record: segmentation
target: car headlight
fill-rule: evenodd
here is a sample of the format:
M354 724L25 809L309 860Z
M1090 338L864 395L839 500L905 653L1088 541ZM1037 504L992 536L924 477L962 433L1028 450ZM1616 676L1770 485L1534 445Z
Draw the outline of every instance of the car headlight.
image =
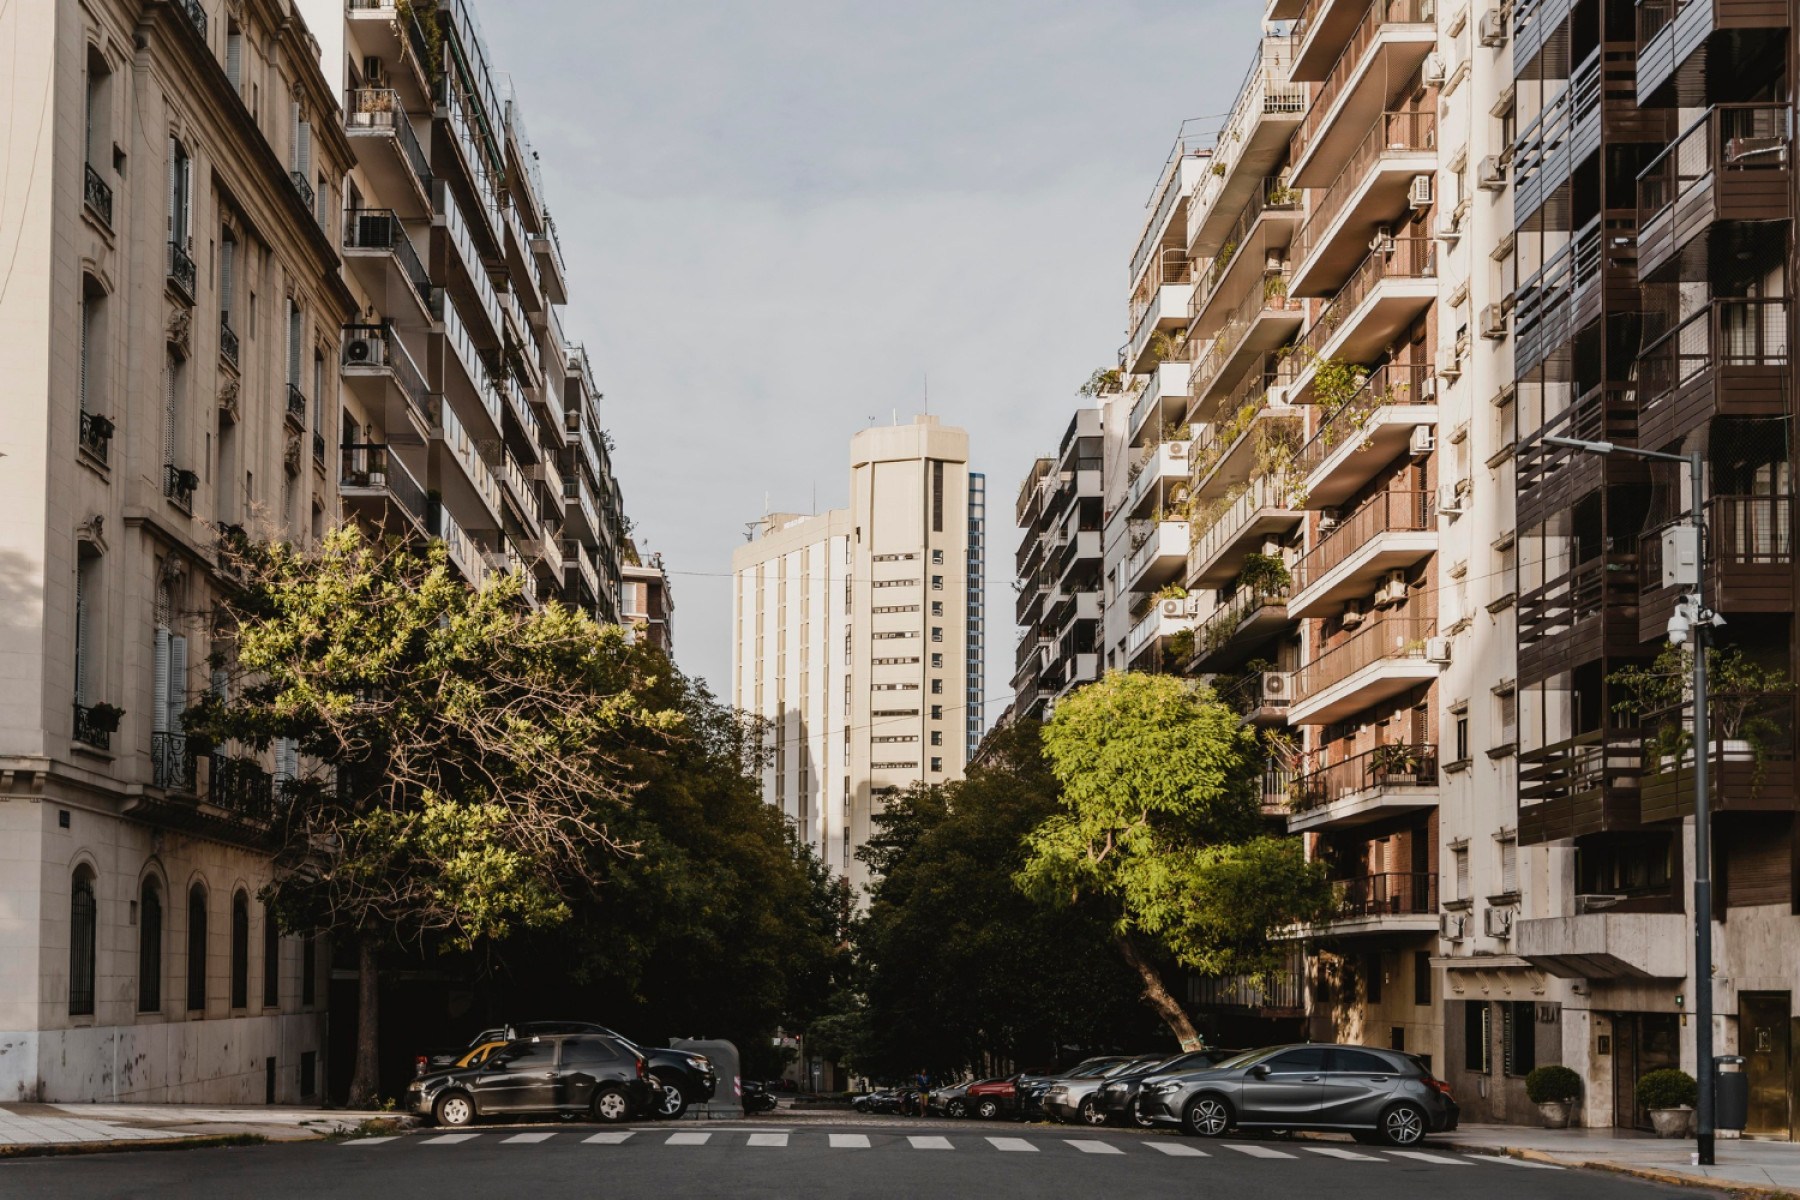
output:
M694 1055L690 1055L687 1059L688 1065L696 1069L705 1069L710 1067L710 1060L704 1056Z
M1166 1095L1179 1090L1182 1085L1177 1081L1162 1081L1147 1085L1145 1090L1157 1095Z

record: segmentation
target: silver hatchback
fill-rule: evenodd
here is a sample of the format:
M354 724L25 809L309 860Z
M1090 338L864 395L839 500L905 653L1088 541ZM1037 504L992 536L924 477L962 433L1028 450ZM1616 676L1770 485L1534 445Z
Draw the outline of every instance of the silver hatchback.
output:
M1217 1137L1234 1128L1336 1130L1402 1147L1414 1145L1427 1135L1455 1129L1460 1112L1446 1084L1434 1078L1421 1059L1401 1052L1364 1047L1309 1044L1273 1047L1247 1053L1211 1069L1154 1077L1143 1081L1141 1113L1155 1123L1177 1124L1194 1136Z

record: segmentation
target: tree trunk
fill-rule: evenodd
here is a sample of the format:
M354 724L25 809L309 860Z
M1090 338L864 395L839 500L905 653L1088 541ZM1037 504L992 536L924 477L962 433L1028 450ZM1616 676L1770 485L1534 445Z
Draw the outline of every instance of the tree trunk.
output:
M1143 982L1143 994L1146 1001L1177 1037L1182 1051L1186 1052L1202 1048L1203 1042L1188 1016L1164 984L1157 969L1141 952L1129 935L1117 934L1115 942L1125 960L1138 974Z
M378 970L379 946L374 935L364 934L359 937L357 1036L354 1069L347 1102L349 1108L373 1108L379 1104L379 979Z

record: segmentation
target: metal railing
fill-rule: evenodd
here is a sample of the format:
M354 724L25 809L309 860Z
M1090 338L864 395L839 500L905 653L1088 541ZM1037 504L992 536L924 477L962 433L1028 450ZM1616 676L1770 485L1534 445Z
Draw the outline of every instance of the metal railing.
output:
M198 475L190 470L166 464L164 470L164 495L184 510L191 513L193 497L198 485Z
M110 442L116 430L111 418L84 411L80 414L79 437L81 448L102 463L108 462Z
M190 303L194 300L197 274L196 265L184 246L176 241L169 241L168 246L168 278Z
M1266 212L1294 212L1300 207L1300 191L1285 185L1279 177L1265 177L1241 211L1231 231L1224 237L1203 278L1196 283L1190 302L1190 318L1198 317L1209 305L1227 275L1232 264L1237 261L1257 220Z
M240 342L237 333L232 329L226 316L221 314L219 326L219 340L221 356L235 368L240 362Z
M1294 458L1294 467L1303 476L1319 469L1335 448L1360 433L1375 410L1391 406L1432 403L1437 397L1426 394L1425 381L1431 369L1427 363L1389 363L1363 376L1354 393L1328 415Z
M1736 567L1786 566L1794 561L1793 525L1795 497L1788 495L1717 495L1706 501L1708 565L1717 583L1717 576ZM1653 528L1638 539L1642 586L1646 592L1662 589L1662 537L1669 525L1685 523L1685 519Z
M290 382L286 384L286 398L285 419L297 429L304 429L306 422L307 398L296 383Z
M1640 229L1670 207L1695 184L1712 175L1787 168L1793 124L1791 106L1784 104L1717 104L1708 109L1640 172L1637 180Z
M1205 345L1205 350L1196 352L1191 381L1191 393L1196 396L1203 395L1219 377L1226 365L1241 347L1257 321L1269 312L1304 312L1305 302L1288 295L1287 271L1278 269L1264 272L1253 279L1243 298L1224 320L1210 342L1190 341L1190 345Z
M1297 231L1293 242L1292 257L1296 263L1304 263L1321 242L1326 232L1358 189L1356 184L1386 154L1436 150L1436 114L1431 112L1385 112L1376 119L1362 141L1327 188L1312 190L1317 202L1305 224Z
M272 818L278 784L274 777L256 761L246 757L215 754L210 757L206 798L208 804L256 821L266 821Z
M1289 588L1276 586L1264 588L1242 588L1195 628L1194 656L1197 660L1215 652L1229 643L1244 622L1262 610L1285 605L1289 594Z
M77 701L73 705L73 740L94 748L104 750L110 748L111 731L96 728L92 715L93 706L84 705Z
M1427 639L1435 632L1434 622L1422 617L1384 615L1368 621L1353 635L1304 664L1296 674L1296 698L1309 697L1346 680L1361 670L1386 661L1424 660Z
M415 177L425 191L430 192L433 179L428 158L418 140L397 91L390 88L360 88L347 91L345 107L345 125L347 132L354 133L369 131L389 133L395 136Z
M109 228L112 224L113 214L113 190L91 164L86 164L84 178L84 202Z
M387 370L420 413L427 411L429 390L421 372L392 325L386 322L379 324L357 324L343 326L342 366L354 369L367 368Z
M1428 237L1387 238L1368 253L1347 281L1320 311L1313 323L1297 341L1297 353L1303 358L1319 355L1348 319L1369 297L1380 283L1389 279L1429 280L1436 277L1436 240Z
M314 187L301 171L293 168L290 172L290 179L308 211L314 211L316 202L316 195Z
M429 301L432 288L429 274L406 233L400 217L391 209L353 209L346 213L344 232L345 249L380 250L390 252L395 256L403 272L424 300Z
M426 508L424 491L405 466L386 444L362 443L340 446L340 488L385 490L408 512L423 522Z
M172 0L173 7L184 15L194 28L203 42L208 39L209 29L209 17L200 0Z
M1295 777L1289 787L1289 807L1292 812L1309 812L1376 789L1401 788L1432 788L1438 785L1438 755L1436 746L1428 743L1390 743Z
M191 793L196 786L196 755L186 733L153 732L151 736L152 786L170 791Z
M1436 526L1432 494L1427 491L1383 491L1372 497L1330 531L1296 564L1293 573L1295 591L1299 592L1316 583L1382 533L1434 531Z
M1789 362L1787 297L1716 299L1695 312L1647 346L1638 357L1639 400L1642 411L1651 410L1682 385L1706 371L1721 367L1786 366Z
M1193 574L1227 546L1237 541L1259 512L1270 509L1285 510L1289 507L1287 479L1261 475L1251 480L1244 492L1198 527L1192 540L1189 561L1189 573Z
M1395 915L1437 915L1437 876L1429 872L1386 872L1331 881L1335 916L1338 920Z
M1397 24L1417 24L1425 26L1429 33L1436 0L1378 0L1365 13L1357 28L1350 36L1319 89L1314 95L1305 117L1290 139L1289 162L1300 162L1330 117L1335 117L1332 110L1351 78L1357 74L1362 59L1385 27Z

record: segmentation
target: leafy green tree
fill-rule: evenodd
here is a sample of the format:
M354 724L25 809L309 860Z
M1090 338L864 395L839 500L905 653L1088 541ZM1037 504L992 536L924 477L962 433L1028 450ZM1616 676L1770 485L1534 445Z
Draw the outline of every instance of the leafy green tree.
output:
M1187 1048L1201 1044L1192 1022L1164 981L1157 960L1164 955L1185 967L1208 974L1267 974L1279 965L1281 952L1270 936L1280 926L1314 918L1330 896L1321 865L1305 861L1299 840L1266 835L1260 816L1261 753L1254 733L1204 685L1168 676L1113 673L1062 700L1042 736L1052 772L1061 786L1061 805L1026 836L1028 857L1015 879L1029 895L1054 904L1103 903L1108 910L1115 947L1141 980L1144 998Z
M681 731L681 713L645 702L661 662L630 642L622 630L553 604L533 612L523 605L516 576L473 591L452 574L441 542L420 555L396 543L373 544L348 526L331 532L316 551L233 539L224 550L240 585L215 612L214 689L185 716L190 736L220 748L232 743L262 751L276 738L291 739L298 751L299 776L284 782L271 833L276 873L263 894L287 928L324 931L356 942L360 969L357 1051L349 1099L367 1105L377 1090L379 985L382 953L397 944L471 948L568 920L574 902L598 881L595 862L639 853L634 836L618 832L638 782L626 767L635 746L672 740Z

